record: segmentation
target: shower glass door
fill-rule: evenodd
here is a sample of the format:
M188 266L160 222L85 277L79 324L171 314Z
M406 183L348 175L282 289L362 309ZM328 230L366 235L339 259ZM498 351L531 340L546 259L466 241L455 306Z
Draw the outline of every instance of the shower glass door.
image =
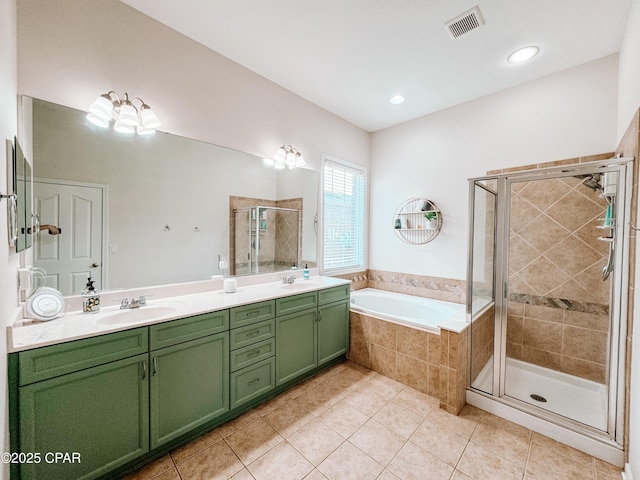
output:
M504 364L504 395L603 431L608 430L609 378L610 369L612 274L615 252L615 213L618 172L599 174L595 170L552 178L506 179L509 196L508 259L504 273L508 287L506 330L506 356Z

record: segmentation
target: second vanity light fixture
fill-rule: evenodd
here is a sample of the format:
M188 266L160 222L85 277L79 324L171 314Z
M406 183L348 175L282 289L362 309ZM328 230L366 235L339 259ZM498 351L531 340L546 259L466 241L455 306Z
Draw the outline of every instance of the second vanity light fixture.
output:
M298 167L302 167L306 165L304 158L298 150L290 145L282 145L277 151L273 158L264 158L263 160L266 165L272 166L277 169L284 169L286 165L291 169Z
M103 128L107 128L110 124L111 120L115 120L114 130L121 133L132 134L136 131L138 135L145 135L152 134L161 124L153 110L140 98L135 98L130 100L127 93L124 94L124 99L121 100L113 90L101 95L90 105L87 120L96 125ZM137 100L140 104L137 109L134 104Z

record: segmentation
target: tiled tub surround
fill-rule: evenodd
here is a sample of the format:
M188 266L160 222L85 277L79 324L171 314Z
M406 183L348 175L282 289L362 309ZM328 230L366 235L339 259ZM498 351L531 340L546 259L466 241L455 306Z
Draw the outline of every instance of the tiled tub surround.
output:
M471 373L470 382L473 386L476 379L489 360L492 358L494 351L494 341L495 337L494 333L495 323L495 307L492 305L474 318L471 327L471 344L470 349Z
M611 280L602 281L602 267L607 261L609 243L597 240L609 231L596 228L602 225L608 203L594 191L582 184L582 178L565 177L512 184L510 227L509 285L510 295L507 335L507 356L602 383L605 382L609 324L608 306Z

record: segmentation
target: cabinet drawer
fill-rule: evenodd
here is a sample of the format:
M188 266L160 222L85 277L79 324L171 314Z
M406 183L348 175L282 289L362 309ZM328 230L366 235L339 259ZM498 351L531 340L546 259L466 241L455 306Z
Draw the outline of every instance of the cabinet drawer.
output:
M275 334L275 319L271 319L240 328L231 330L230 348L233 350L273 337Z
M232 372L236 371L273 356L275 353L275 338L269 339L231 352L231 357L230 366Z
M235 328L251 324L263 320L273 318L275 315L275 306L274 301L270 300L271 301L260 302L243 306L231 308L230 313L230 324L231 328Z
M232 409L264 394L275 388L275 360L273 357L254 365L235 372L231 374L231 407Z
M317 291L305 293L293 296L276 299L276 314L279 316L316 307L317 305Z
M225 331L229 328L229 310L223 310L200 315L153 325L149 328L150 332L150 349L154 350Z
M148 330L144 327L56 345L19 352L19 384L24 385L118 360L148 352Z
M330 303L349 298L350 292L350 284L345 284L347 285L343 285L323 290L318 291L318 304L320 305Z

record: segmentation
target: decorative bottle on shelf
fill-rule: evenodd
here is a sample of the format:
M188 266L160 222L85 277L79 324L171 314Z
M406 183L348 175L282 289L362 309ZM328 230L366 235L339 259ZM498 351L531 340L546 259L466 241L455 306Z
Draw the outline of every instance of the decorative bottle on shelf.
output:
M86 285L81 294L83 300L82 305L83 312L90 313L96 313L100 311L100 297L99 293L95 289L94 284L94 280L90 277L89 277Z

